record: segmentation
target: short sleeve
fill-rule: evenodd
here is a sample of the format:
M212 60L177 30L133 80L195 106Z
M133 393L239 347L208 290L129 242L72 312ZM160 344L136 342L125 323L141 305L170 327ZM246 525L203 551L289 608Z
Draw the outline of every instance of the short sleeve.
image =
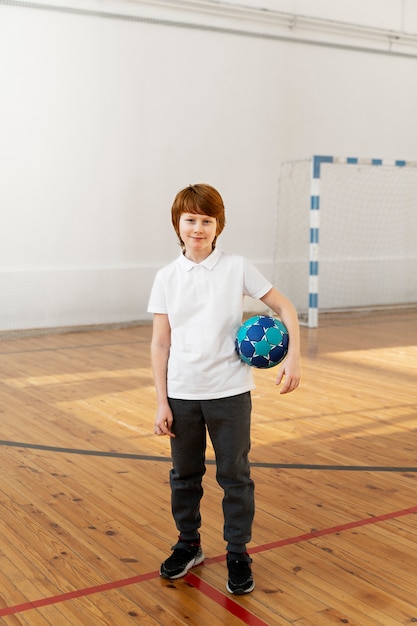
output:
M250 262L244 258L244 294L258 300L268 293L273 286L271 282L265 278L261 272Z
M156 276L152 287L147 310L149 313L166 314L167 312L166 299L165 291L162 278L159 271Z

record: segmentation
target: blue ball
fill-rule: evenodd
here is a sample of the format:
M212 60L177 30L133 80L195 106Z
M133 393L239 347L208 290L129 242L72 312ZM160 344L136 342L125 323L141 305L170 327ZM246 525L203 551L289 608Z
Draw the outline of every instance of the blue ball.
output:
M236 335L235 344L236 352L242 360L249 365L258 368L268 368L273 367L280 363L286 356L288 352L289 335L285 325L279 320L270 316L256 315L245 321L239 329Z

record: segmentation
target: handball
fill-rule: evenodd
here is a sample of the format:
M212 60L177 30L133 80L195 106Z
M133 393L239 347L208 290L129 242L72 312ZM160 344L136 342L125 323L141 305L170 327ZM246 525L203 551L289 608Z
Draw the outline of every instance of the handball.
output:
M237 332L235 342L236 351L242 361L255 368L270 368L279 364L286 356L288 351L289 337L288 332L284 324L279 320L273 317L264 315L255 315L244 322Z

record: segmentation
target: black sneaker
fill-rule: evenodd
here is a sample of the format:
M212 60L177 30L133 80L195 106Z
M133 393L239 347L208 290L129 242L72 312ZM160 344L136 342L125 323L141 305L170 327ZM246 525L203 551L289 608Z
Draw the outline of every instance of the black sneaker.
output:
M227 591L235 595L241 595L252 592L255 586L251 570L251 566L252 560L247 553L235 553L227 552L228 581L226 586Z
M182 577L187 573L189 569L202 563L205 558L200 545L181 541L172 547L173 552L171 556L162 563L160 570L160 574L163 578L170 579L176 579Z

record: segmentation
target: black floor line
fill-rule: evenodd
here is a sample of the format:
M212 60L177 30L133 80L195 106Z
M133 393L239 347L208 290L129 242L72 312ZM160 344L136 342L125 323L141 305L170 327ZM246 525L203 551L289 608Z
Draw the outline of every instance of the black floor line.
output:
M106 457L144 461L171 462L171 458L167 457L110 451L91 450L83 449L67 448L37 444L0 440L0 446L22 448L47 451L51 452L89 456ZM302 464L284 463L251 462L251 467L282 469L316 470L339 471L358 471L381 472L394 472L403 473L412 472L417 473L417 467L395 466L373 466L351 465ZM207 465L215 465L215 460L206 460Z

